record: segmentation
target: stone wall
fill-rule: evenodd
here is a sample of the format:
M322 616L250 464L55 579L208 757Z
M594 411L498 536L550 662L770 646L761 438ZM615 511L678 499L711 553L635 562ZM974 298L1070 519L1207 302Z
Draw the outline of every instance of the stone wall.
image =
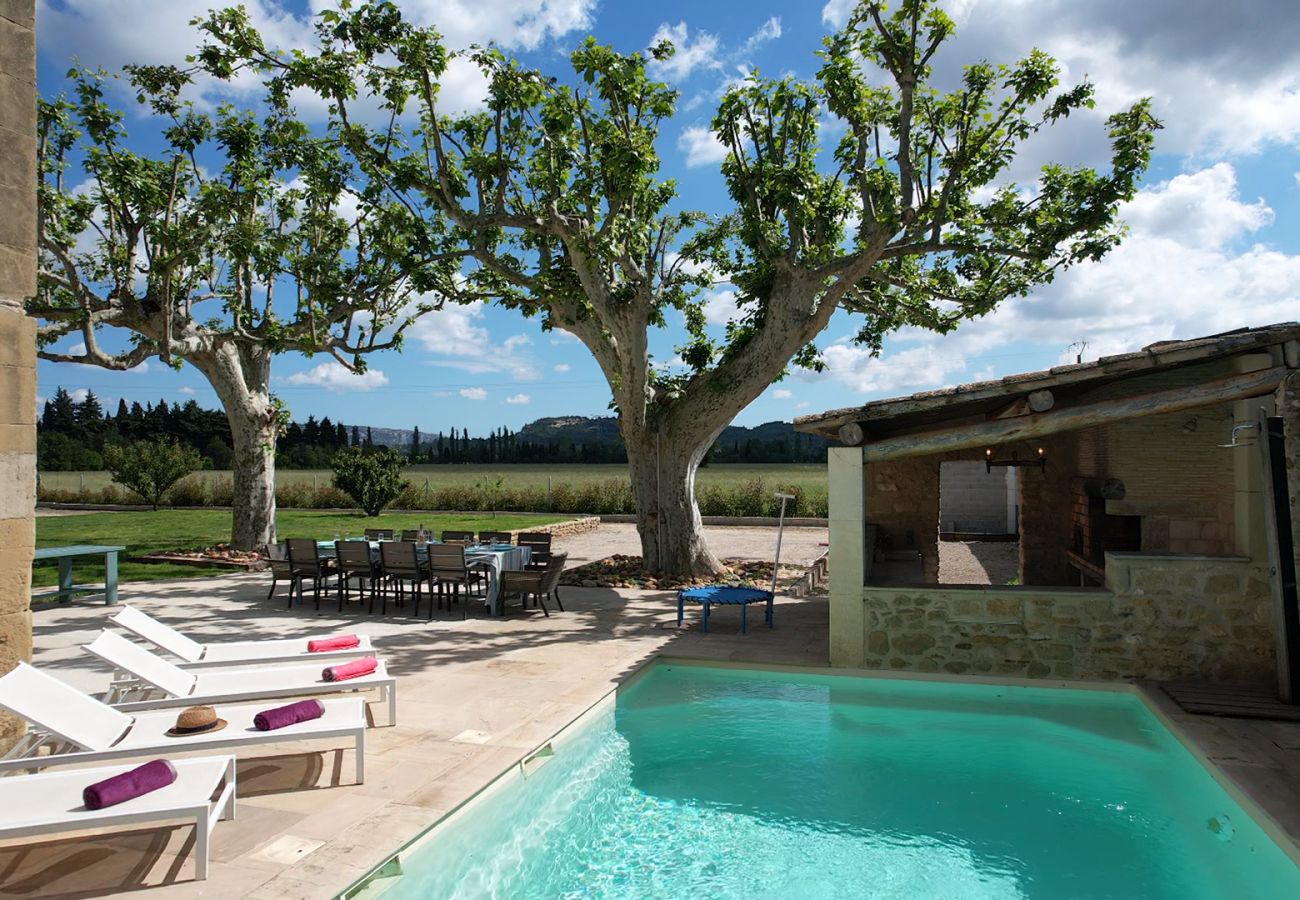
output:
M0 484L5 485L0 492L0 673L10 670L16 661L31 658L30 576L34 541L35 459L35 324L23 312L23 302L35 293L35 23L34 0L0 0L0 207L4 210L0 218ZM23 726L16 719L0 715L0 748L8 745Z
M909 671L1093 680L1142 679L1191 679L1268 682L1275 676L1268 571L1243 559L1222 557L1158 557L1111 553L1107 558L1108 589L1049 589L990 587L864 587L864 667Z

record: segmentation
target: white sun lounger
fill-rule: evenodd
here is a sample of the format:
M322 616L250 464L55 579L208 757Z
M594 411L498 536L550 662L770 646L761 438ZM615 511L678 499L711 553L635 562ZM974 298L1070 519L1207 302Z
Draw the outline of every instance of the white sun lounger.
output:
M104 631L85 649L119 671L127 673L131 680L113 682L108 701L121 710L151 709L219 703L232 703L264 699L301 697L379 688L381 700L387 699L390 723L396 725L396 680L387 673L385 663L379 659L376 670L370 674L339 682L327 682L322 678L323 664L273 664L255 667L210 668L187 672L115 633ZM141 684L155 690L161 697L141 696Z
M308 653L308 638L223 642L204 644L196 641L155 618L129 605L124 605L110 620L137 636L180 659L182 669L220 665L257 664L267 662L325 660L374 655L370 636L358 635L360 646L343 650Z
M0 679L0 706L34 726L0 761L0 773L124 758L314 740L349 738L355 743L357 784L363 783L366 722L363 701L359 696L323 699L324 714L319 718L264 732L256 730L252 719L269 704L218 705L215 714L229 723L221 731L172 738L165 734L177 722L175 710L142 710L129 714L95 699L23 661Z
M218 820L235 818L235 760L230 755L172 761L178 776L172 784L116 805L98 810L86 809L81 794L87 786L135 767L131 765L61 771L0 779L0 838L6 839L72 832L81 829L100 829L185 819L194 821L196 828L195 863L197 880L204 880L208 875L210 835Z

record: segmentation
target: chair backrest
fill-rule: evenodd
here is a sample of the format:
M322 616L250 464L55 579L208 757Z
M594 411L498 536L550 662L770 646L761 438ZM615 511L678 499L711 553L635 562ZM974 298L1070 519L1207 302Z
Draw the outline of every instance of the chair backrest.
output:
M204 645L191 639L155 618L128 605L124 605L110 620L137 636L190 663L200 661L204 651Z
M549 551L552 543L552 535L549 533L520 533L517 542L519 546L526 546L542 550Z
M319 564L319 550L315 539L291 538L286 541L288 558L292 566L316 568Z
M91 643L83 648L115 668L128 673L173 697L184 697L190 694L196 682L196 676L172 664L146 649L112 632L104 631Z
M335 542L336 558L340 567L347 571L354 572L358 571L369 572L372 567L370 544L368 540L341 540Z
M421 537L421 533L419 530L411 529L405 529L401 531L400 538L401 541L411 542L415 542L419 541Z
M266 550L269 568L275 578L286 577L292 575L292 566L287 557L287 547L282 543L266 545Z
M471 531L460 531L448 530L442 532L442 541L446 542L453 541L461 541L472 542L474 539L474 533Z
M541 593L549 593L557 587L567 559L568 553L559 553L553 555L549 558L542 582Z
M367 540L385 541L394 539L394 533L393 529L368 528L364 530L364 535Z
M432 544L428 546L430 571L433 575L445 579L454 579L466 577L467 571L465 552L465 547L457 544Z
M479 534L479 541L483 543L495 543L508 544L513 543L513 536L511 532L503 531L481 531Z
M380 544L382 565L386 574L394 575L417 576L421 573L418 562L418 555L415 543L403 541L387 541Z
M80 691L22 661L0 679L0 707L30 722L39 728L84 750L97 751L109 749L133 724L132 717Z

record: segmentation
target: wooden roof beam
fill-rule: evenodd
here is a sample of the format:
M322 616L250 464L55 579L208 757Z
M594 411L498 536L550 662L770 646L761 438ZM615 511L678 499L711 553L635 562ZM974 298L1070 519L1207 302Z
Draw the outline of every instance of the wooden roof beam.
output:
M1187 386L1135 396L1112 399L1010 418L997 419L977 424L883 438L864 445L864 461L869 462L928 455L1023 440L1146 416L1177 412L1222 402L1230 402L1269 394L1289 371L1283 365L1270 368Z

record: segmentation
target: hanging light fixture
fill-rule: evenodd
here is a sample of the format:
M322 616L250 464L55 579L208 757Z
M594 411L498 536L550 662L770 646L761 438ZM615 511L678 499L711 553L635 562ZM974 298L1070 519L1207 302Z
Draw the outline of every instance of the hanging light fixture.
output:
M1046 453L1045 448L1040 446L1036 450L1034 457L1027 459L1020 459L1017 452L1013 451L1009 458L994 458L994 448L988 447L985 452L986 472L991 473L993 466L1018 468L1029 467L1037 467L1045 472L1046 460Z

